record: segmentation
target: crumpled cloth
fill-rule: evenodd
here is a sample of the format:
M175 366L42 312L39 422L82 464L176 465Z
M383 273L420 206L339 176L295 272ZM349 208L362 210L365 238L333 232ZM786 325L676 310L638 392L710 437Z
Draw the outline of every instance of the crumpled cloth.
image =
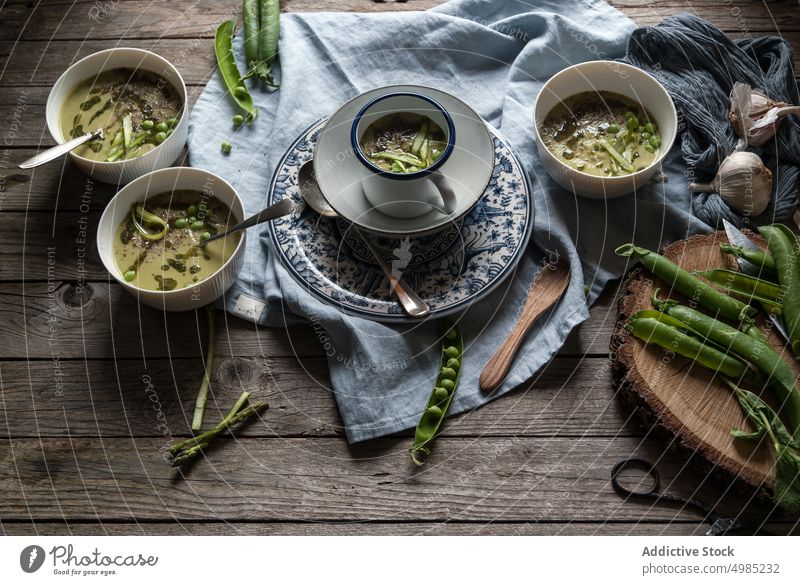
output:
M666 87L672 96L685 129L680 146L693 180L707 182L714 177L722 160L734 150L738 139L728 119L731 89L736 81L764 90L773 100L798 104L798 90L792 67L792 50L788 42L778 36L732 40L708 22L689 14L681 14L667 18L656 26L639 28L632 33L624 61L648 71ZM798 180L800 176L800 124L796 116L784 117L775 139L754 150L773 174L773 195L769 207L759 216L746 217L731 209L718 194L697 193L692 200L692 212L707 225L721 228L723 218L739 227L790 221L798 202Z
M231 182L243 198L248 214L265 208L266 190L275 167L291 143L307 127L359 93L388 84L416 83L438 87L464 99L505 137L528 172L535 204L534 233L511 282L456 317L466 341L460 386L451 405L450 414L472 410L530 380L559 350L572 329L588 317L588 308L609 281L623 275L629 260L615 255L613 249L630 240L652 249L710 227L693 213L693 198L686 188L685 161L676 147L661 165L665 181L653 182L632 195L607 201L580 198L558 187L544 172L536 154L531 112L538 92L549 77L569 65L589 60L622 58L635 23L600 0L453 0L426 12L364 14L318 13L281 15L280 63L276 72L282 86L277 92L252 91L260 113L255 123L234 134L230 120L235 111L217 75L213 75L190 115L189 152L191 164L215 172ZM348 440L356 442L414 427L432 390L439 359L437 340L441 324L432 321L416 326L390 326L344 315L336 308L322 303L294 280L276 258L266 226L249 231L243 270L222 303L229 312L262 325L283 327L291 323L312 321L334 351L328 362L332 387L320 383L320 391L334 392ZM477 379L486 362L510 332L547 250L569 260L572 281L560 303L540 319L527 337L504 383L491 395L480 392ZM234 41L234 52L244 69L241 34ZM230 157L219 154L223 140L235 144ZM669 45L658 53L663 60L671 58ZM773 75L786 76L781 64ZM383 368L384 364L402 364L402 368ZM282 380L276 379L276 391L280 392Z

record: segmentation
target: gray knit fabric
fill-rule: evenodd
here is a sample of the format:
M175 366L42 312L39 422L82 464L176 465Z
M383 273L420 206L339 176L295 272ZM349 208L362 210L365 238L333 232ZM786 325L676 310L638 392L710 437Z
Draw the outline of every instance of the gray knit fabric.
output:
M648 71L666 87L673 99L685 128L681 136L682 155L697 182L707 182L713 178L721 161L734 150L737 138L728 120L731 89L736 81L764 90L773 100L798 104L798 89L794 78L790 45L780 37L766 37L733 41L707 22L689 14L680 14L666 19L656 26L639 28L632 32L624 61ZM796 116L788 116L783 121L775 138L762 147L750 149L762 157L764 164L773 172L773 195L769 207L758 217L745 218L733 210L716 194L696 194L692 201L693 214L712 227L722 227L722 218L740 227L749 224L760 225L790 220L798 202L798 181L800 177L800 125Z

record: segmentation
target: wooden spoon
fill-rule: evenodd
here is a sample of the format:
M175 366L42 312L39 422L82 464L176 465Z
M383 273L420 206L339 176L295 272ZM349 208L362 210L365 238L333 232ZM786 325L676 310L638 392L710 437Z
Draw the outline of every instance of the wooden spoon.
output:
M529 289L527 298L520 317L509 335L485 366L479 380L480 389L484 391L494 390L505 378L520 346L530 328L541 314L558 300L566 289L570 279L569 263L562 261L554 263L547 263L539 272Z

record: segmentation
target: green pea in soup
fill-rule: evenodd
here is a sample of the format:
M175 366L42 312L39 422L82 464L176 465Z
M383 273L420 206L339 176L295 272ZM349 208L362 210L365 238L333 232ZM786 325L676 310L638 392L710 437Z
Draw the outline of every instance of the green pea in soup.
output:
M200 248L199 243L235 224L235 218L228 206L212 196L194 190L177 190L149 197L145 202L134 204L131 211L118 228L113 244L113 251L116 263L125 280L142 289L165 291L189 287L209 277L222 267L235 251L240 239L239 233L213 241Z
M563 100L548 113L540 129L543 142L550 152L565 164L579 171L598 176L619 176L633 173L649 167L658 158L661 139L657 126L652 116L638 103L624 96L611 92L602 91L580 93Z
M155 148L170 136L181 115L182 103L179 94L167 80L155 73L125 68L118 68L101 73L80 83L69 95L62 106L60 123L63 136L67 140L78 137L103 127L104 137L95 139L76 148L72 151L85 158L107 162L136 158Z

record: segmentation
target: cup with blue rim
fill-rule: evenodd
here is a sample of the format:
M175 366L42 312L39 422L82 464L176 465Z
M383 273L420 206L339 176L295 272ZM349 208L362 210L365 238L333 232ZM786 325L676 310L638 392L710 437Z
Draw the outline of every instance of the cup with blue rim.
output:
M403 219L419 217L435 209L450 216L456 208L456 194L440 170L447 162L455 147L456 132L452 117L439 103L427 96L411 92L394 92L381 95L366 103L354 117L351 132L351 143L360 168L360 181L365 197L375 209L389 216ZM446 144L439 158L429 166L413 172L395 172L376 165L362 149L360 142L368 128L377 121L392 114L417 114L428 118L442 130Z

